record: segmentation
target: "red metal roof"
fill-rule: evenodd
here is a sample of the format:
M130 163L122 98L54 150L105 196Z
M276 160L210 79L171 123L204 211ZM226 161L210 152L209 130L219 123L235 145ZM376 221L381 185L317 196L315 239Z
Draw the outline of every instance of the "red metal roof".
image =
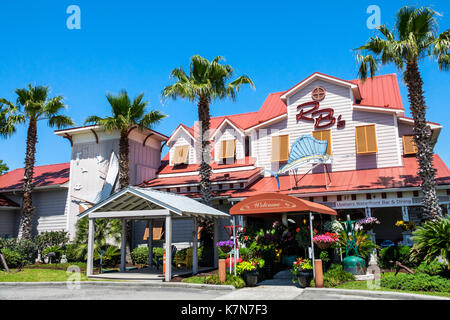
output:
M233 206L230 210L230 215L255 215L294 212L303 212L307 211L324 214L333 215L337 215L336 211L324 205L286 195L279 193L271 192L273 193L263 193L249 197Z
M201 177L197 174L197 175L184 176L172 177L158 178L143 182L139 187L145 187L168 186L176 185L195 184L199 184ZM215 173L211 175L210 182L223 182L241 180L246 180L260 173L262 169L260 168L256 168L251 170L234 171L223 173Z
M181 165L173 166L169 166L168 154L162 159L162 163L158 174L172 174L189 172L198 171L200 167L200 164ZM222 169L235 168L247 166L253 166L256 162L256 158L246 156L244 159L235 162L231 164L220 164L216 162L212 162L210 165L212 169Z
M70 172L70 163L62 163L58 164L47 165L39 166L34 167L34 178L33 183L34 187L39 187L59 185L64 183L69 180ZM0 177L0 191L8 191L20 189L22 188L24 180L24 168L20 168L11 171L1 176Z
M0 195L0 207L12 207L19 208L20 206L15 202L7 198L2 195Z
M360 105L368 106L383 107L393 109L404 110L402 102L399 88L396 74L375 76L374 78L369 78L364 82L358 79L349 81L358 85L362 98Z
M411 187L419 187L421 181L417 174L418 168L416 157L403 157L403 166L397 167L330 172L331 182L327 189L325 186L326 181L324 173L307 174L301 181L298 189L290 189L293 184L292 176L280 176L280 192L287 194L318 193L369 190ZM272 177L264 177L258 181L246 190L234 192L231 197L248 197L263 192L270 192L278 190L276 179ZM438 185L450 184L450 170L445 164L439 156L435 153L433 163L437 171L435 178Z
M363 100L358 105L379 107L400 110L404 110L402 102L396 74L392 74L376 76L368 79L364 82L358 79L349 81L341 79L321 73L315 73L339 80L358 85ZM284 91L269 94L261 107L259 111L246 113L223 116L216 117L212 117L210 121L210 128L213 130L219 127L226 117L240 128L247 129L287 113L286 103L279 98L288 91ZM298 85L297 83L293 88ZM303 79L300 83L304 81Z
M300 181L298 189L290 189L294 186L292 176L280 176L280 190L278 191L277 183L275 177L263 177L258 180L247 188L243 190L236 190L228 191L224 194L217 194L235 198L248 197L261 193L276 192L287 194L323 193L332 192L346 192L383 189L413 187L420 187L420 179L417 174L418 168L416 157L403 157L403 166L399 167L394 167L330 172L331 184L326 188L324 183L329 182L324 173L316 173L308 174ZM161 178L148 181L142 186L152 187L156 186L198 183L201 177L197 176L185 176L170 178ZM433 163L436 170L436 183L439 185L445 185L450 184L450 170L438 155L435 153ZM258 168L250 170L230 172L230 180L242 179L246 179L254 174L261 172L262 168ZM222 181L213 175L213 181ZM223 176L223 173L217 175Z

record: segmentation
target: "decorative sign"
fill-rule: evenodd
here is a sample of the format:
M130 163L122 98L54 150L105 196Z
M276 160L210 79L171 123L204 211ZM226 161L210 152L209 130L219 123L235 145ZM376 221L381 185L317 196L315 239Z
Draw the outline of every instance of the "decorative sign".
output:
M245 205L240 208L240 211L266 210L271 211L269 210L277 209L277 211L283 209L291 209L296 207L296 204L287 200L276 199L272 199L268 198L268 199L255 200Z
M340 115L336 118L334 115L334 109L328 108L319 109L319 101L311 101L297 106L297 110L301 109L296 117L297 121L302 120L313 122L315 129L319 129L326 128L333 125L337 122L337 128L343 128L345 125L345 120L342 120ZM309 106L312 108L304 109Z
M314 101L320 101L324 99L326 94L326 92L324 88L322 87L317 87L313 89L312 92L311 96Z

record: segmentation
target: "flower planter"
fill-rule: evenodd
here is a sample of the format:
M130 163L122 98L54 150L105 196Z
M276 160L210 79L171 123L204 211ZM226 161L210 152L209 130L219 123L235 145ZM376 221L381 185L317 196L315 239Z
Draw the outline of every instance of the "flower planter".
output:
M297 275L297 279L300 287L302 288L309 287L310 285L311 280L313 279L313 275L312 271L299 271Z
M249 272L245 272L244 275L244 280L246 284L247 287L255 287L258 282L258 274L256 271L253 271Z
M328 249L331 245L333 243L321 242L315 242L315 243L319 248L323 250Z

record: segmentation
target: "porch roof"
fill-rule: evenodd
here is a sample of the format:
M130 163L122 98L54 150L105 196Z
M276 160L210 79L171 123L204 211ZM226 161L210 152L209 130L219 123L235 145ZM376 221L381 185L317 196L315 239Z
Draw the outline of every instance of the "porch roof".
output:
M230 210L230 215L255 215L279 213L309 212L332 215L337 215L336 211L324 205L316 203L306 200L279 193L262 193L245 199L233 206Z
M127 218L146 218L165 215L169 212L181 217L196 217L213 218L228 217L228 214L190 198L181 195L137 187L129 186L116 193L99 203L78 215L78 219L88 215L92 217Z

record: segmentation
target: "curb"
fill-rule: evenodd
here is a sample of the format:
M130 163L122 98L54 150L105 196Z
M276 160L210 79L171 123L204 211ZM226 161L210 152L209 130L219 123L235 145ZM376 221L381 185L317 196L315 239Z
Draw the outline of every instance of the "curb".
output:
M229 291L236 290L234 286L228 285L195 284L188 283L174 282L153 282L151 281L138 280L134 281L123 281L119 282L115 281L110 281L106 282L100 281L79 281L81 287L94 287L98 286L116 288L124 287L155 288L183 288L196 289L219 290L224 290ZM68 282L1 282L0 287L38 287L42 286L47 287L66 287ZM72 284L74 282L69 282Z
M405 300L409 299L426 300L450 300L450 298L420 294L404 293L400 292L380 291L361 290L345 289L318 288L310 288L308 287L303 290L308 291L319 291L323 293L339 294L346 295L356 295L370 297L376 297L395 300L396 299Z

